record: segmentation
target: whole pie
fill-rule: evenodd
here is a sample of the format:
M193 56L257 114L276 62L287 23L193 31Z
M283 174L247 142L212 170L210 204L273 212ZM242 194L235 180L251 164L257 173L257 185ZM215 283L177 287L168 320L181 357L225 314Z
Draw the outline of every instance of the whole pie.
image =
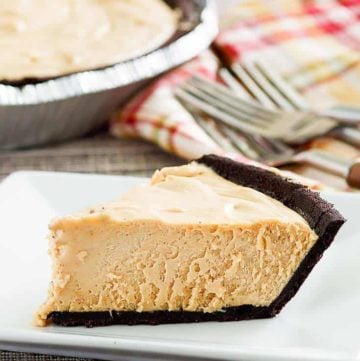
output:
M56 77L67 74L107 66L143 54L156 48L170 38L177 28L177 13L161 0L22 0L0 0L0 46L2 50L0 58L0 81L14 82L26 79L40 79Z
M272 317L293 297L332 240L345 220L333 207L316 193L301 185L288 180L270 171L217 156L209 155L183 166L166 168L156 172L149 183L134 187L117 199L53 221L50 226L50 251L53 263L52 279L47 300L36 315L36 324L43 326L50 322L65 326L84 325L88 327L113 324L149 324L208 321L225 321Z

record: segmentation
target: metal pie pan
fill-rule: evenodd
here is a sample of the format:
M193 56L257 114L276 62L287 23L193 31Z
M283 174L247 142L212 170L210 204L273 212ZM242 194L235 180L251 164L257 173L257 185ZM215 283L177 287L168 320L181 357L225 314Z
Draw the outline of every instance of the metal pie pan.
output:
M128 99L130 95L150 79L191 59L208 46L216 35L218 30L216 12L214 0L169 0L170 5L181 9L182 15L179 30L186 24L187 30L180 30L165 44L159 48L147 54L100 69L80 72L52 79L40 80L29 79L18 84L0 83L0 149L10 149L27 147L81 136L102 125L116 108Z

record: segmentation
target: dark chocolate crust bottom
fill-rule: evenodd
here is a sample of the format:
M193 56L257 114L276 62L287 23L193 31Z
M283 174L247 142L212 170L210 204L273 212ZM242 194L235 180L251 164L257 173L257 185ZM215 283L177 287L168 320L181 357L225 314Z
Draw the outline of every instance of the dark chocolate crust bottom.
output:
M257 307L250 305L226 308L221 312L210 313L181 311L177 312L166 311L146 312L120 312L116 311L106 312L52 312L48 317L53 323L65 326L85 325L86 327L101 326L113 324L124 324L131 325L140 324L183 323L213 321L234 321L274 317L296 293L324 252L330 245L339 229L345 221L339 212L333 208L333 205L322 199L319 194L310 190L305 186L286 179L270 171L257 167L236 162L229 159L213 155L207 155L196 161L207 166L224 178L234 183L255 189L279 201L302 216L319 237L315 244L306 256L288 283L277 298L268 307Z
M85 325L86 327L103 326L115 324L124 324L128 325L145 324L152 325L178 323L193 323L211 321L232 321L245 320L257 318L268 318L274 316L269 312L268 307L255 307L248 304L243 306L226 308L223 312L206 313L200 312L176 311L135 312L121 312L117 311L105 312L53 312L49 315L49 319L55 324L66 326L74 326Z

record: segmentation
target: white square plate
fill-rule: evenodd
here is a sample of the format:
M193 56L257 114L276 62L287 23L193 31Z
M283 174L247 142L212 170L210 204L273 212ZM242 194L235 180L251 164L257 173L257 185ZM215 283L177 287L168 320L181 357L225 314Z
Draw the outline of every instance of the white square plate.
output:
M296 296L277 317L272 319L221 323L211 323L147 326L113 326L88 329L83 327L63 328L54 326L39 328L31 326L32 315L45 298L50 277L50 262L47 252L46 236L48 223L54 216L74 211L101 201L113 198L144 179L128 177L32 172L21 172L13 174L0 184L0 349L113 359L121 357L125 360L144 358L161 359L183 359L187 357L197 357L203 359L264 360L360 360L360 194L324 194L325 198L334 203L348 220L333 244L308 278Z

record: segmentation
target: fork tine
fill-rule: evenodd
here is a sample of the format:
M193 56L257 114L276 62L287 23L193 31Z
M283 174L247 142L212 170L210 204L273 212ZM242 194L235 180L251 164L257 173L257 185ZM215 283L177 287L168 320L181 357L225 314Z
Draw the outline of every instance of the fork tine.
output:
M250 102L254 100L250 95L246 89L240 83L226 68L221 68L219 71L219 75L226 85L239 96L244 99L245 99Z
M231 140L227 139L222 133L213 121L204 119L204 117L199 115L199 114L194 112L192 114L198 125L223 149L230 152L237 153L238 153L238 149L232 144Z
M215 123L213 119L209 118L205 115L201 115L197 112L191 111L194 118L200 126L215 142L225 150L236 153L239 151L245 156L251 159L261 161L261 159L275 157L280 153L286 153L288 157L293 153L292 149L281 142L276 140L265 139L264 137L257 135L251 135L237 131L226 125Z
M254 126L248 123L247 121L240 118L237 118L223 111L218 109L206 101L200 99L190 93L185 89L179 87L175 89L175 95L182 100L194 107L202 110L208 114L222 121L228 125L240 130L240 131L252 133L257 131Z
M191 114L197 123L210 137L215 143L224 149L235 153L239 152L251 159L260 160L263 149L262 149L253 145L251 139L253 137L248 134L239 132L228 126L221 123L217 123L200 110L198 110L187 104L181 99L177 98L180 102Z
M193 85L193 83L186 83L181 86L181 88L194 95L198 98L207 102L215 106L225 112L229 113L235 117L256 125L261 126L266 126L268 123L268 119L264 118L253 112L251 108L237 109L232 106L231 102L225 97L220 98L215 95L196 85Z
M273 159L279 160L290 159L294 155L295 151L284 143L278 140L267 138L257 134L241 133L230 128L226 126L223 126L222 129L233 141L233 143L239 143L239 136L246 139L246 146L253 152L258 155L255 159L252 155L248 155L250 158L267 163Z
M236 95L233 91L222 85L197 75L195 75L187 82L193 84L197 88L224 102L228 103L228 104L242 112L245 111L252 114L255 112L259 114L263 118L272 118L273 116L278 114L278 112L272 111L264 108L263 106L259 105L255 102L249 102Z
M262 60L260 60L255 63L259 69L274 85L291 103L295 109L304 110L308 110L309 108L306 102L303 98L301 94L293 87L282 78L279 73L273 70L268 63Z
M207 124L208 122L204 118L208 116L200 110L199 111L181 98L177 97L177 99L179 102L192 116L201 129L213 140L215 144L224 149L232 152L236 151L235 147L231 143L227 138L224 142L224 136L214 127L208 127ZM198 113L201 112L202 114Z
M250 102L254 100L248 92L232 74L227 68L222 68L219 70L219 74L222 79L229 87L231 89L235 92L240 96ZM291 148L284 143L280 141L273 139L266 139L266 142L270 144L272 148L276 150L279 153L286 153L288 154L293 152L292 148ZM254 135L252 135L253 140L258 144L264 142L264 138L260 136L256 136L262 139L254 139ZM264 147L267 149L270 147ZM262 148L262 143L261 146Z
M264 91L265 93L269 95L272 99L282 110L286 111L290 111L295 110L293 106L273 84L268 79L263 73L259 70L254 62L246 62L242 65L257 83Z
M221 129L223 132L232 142L240 151L243 154L247 157L251 159L257 160L261 160L260 159L262 155L261 149L254 147L249 140L249 136L239 132L227 126L222 126Z
M270 143L271 143L274 148L275 148L277 153L289 156L293 154L294 154L294 150L283 142L279 140L275 139L269 139L271 138L267 139L266 140Z
M251 159L259 160L266 155L268 156L273 153L286 152L291 149L280 141L267 139L259 135L253 134L243 133L228 126L217 123L216 124L212 118L208 119L206 114L201 115L188 105L186 107L191 113L201 128L219 145L226 150L234 152L240 151L245 156ZM223 68L219 71L229 76L230 81L235 82L235 86L239 86L245 92L245 90L227 69Z
M238 63L236 63L232 65L232 70L234 73L238 78L249 90L254 96L262 105L268 109L272 110L276 110L277 108L273 101L259 86Z
M286 142L300 142L315 136L320 133L322 134L334 127L334 122L326 119L321 123L307 122L301 117L298 119L294 118L294 114L283 113L281 114L275 113L275 117L264 123L255 122L252 116L247 115L243 112L237 111L233 109L229 110L229 106L219 99L215 99L203 93L198 89L190 84L186 83L176 89L174 94L178 97L196 108L200 109L206 113L228 125L245 133L258 134L264 137L275 139L281 139ZM305 123L299 130L295 129L298 124ZM309 116L308 114L305 119Z

